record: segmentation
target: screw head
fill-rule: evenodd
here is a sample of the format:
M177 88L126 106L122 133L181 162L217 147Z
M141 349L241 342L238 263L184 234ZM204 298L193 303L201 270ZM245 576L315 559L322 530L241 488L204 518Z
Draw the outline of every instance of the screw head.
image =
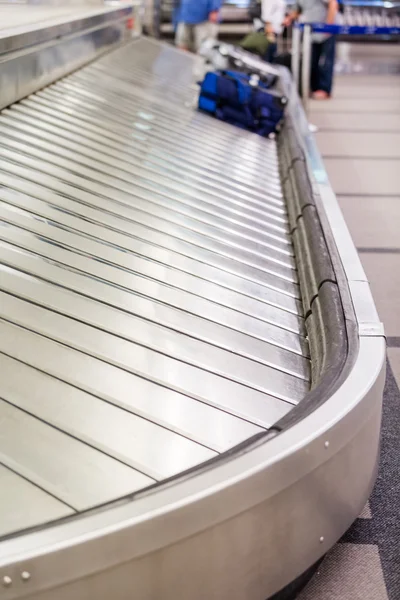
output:
M324 542L324 538L325 537L321 536L319 541L321 542L319 543L323 543Z
M26 571L23 571L21 574L21 579L24 581L28 581L31 577L31 576L30 572Z
M7 576L4 576L2 581L5 588L6 587L10 587L12 585L12 581L11 577Z
M330 445L329 441L326 441L324 445L326 449L328 449Z

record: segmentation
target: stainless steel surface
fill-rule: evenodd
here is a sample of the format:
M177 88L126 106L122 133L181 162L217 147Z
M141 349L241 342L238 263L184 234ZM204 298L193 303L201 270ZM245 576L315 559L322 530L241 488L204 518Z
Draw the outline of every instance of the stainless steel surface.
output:
M1 441L1 454L3 464L74 509L84 510L96 503L100 504L117 498L152 483L151 479L92 448L33 417L5 401L0 401L2 430ZM7 515L3 513L1 519L7 519ZM43 515L47 522L47 516Z
M7 375L0 389L5 408L17 422L2 439L5 464L79 512L133 492L197 466L271 427L305 396L309 388L309 355L292 244L279 179L276 143L236 130L196 113L186 102L194 94L188 85L193 75L194 58L140 40L6 110L0 116L0 353L0 369ZM161 103L158 93L171 88L158 67L166 58L179 62L182 84ZM69 461L80 462L74 478ZM93 463L93 473L86 474L86 461ZM26 436L25 446L18 447L18 436ZM60 476L56 481L52 471L58 463ZM59 462L58 451L63 453L64 464ZM36 446L29 456L25 448Z
M0 465L0 515L7 515L6 519L2 518L0 522L0 535L4 536L19 530L35 526L44 522L58 519L70 515L74 513L73 509L59 501L5 466Z
M267 598L306 570L338 540L363 507L376 475L386 345L380 335L358 327L365 317L377 325L367 288L361 314L346 305L346 319L359 330L359 342L337 389L304 418L278 435L273 430L259 438L308 393L308 353L293 252L287 233L286 211L279 185L275 143L238 131L191 111L193 58L151 41L138 41L0 115L0 258L0 370L5 373L0 411L10 425L0 440L12 469L76 510L97 506L118 494L137 494L75 518L0 543L0 580L9 582L3 590L4 599L71 600L85 594L100 600L124 600L134 591L138 599ZM314 185L323 175L319 158L313 151L304 114L294 91L288 110L302 137ZM333 258L342 231L332 196L330 212L318 207ZM256 434L255 442L210 464L203 463ZM193 466L201 466L178 479L146 490L149 484ZM346 253L340 253L345 273L352 256L349 239ZM349 292L347 280L339 278L344 298ZM171 78L179 73L180 84L171 91Z
M44 6L8 6L0 5L0 77L1 81L0 94L0 109L18 100L87 63L123 41L131 38L136 32L127 28L128 22L135 14L139 20L139 2L125 2L112 6L70 6L66 7Z
M303 571L331 546L361 510L371 488L376 468L381 403L380 399L384 378L385 345L382 339L362 338L356 366L342 388L307 419L279 436L237 457L185 481L183 485L169 487L107 511L89 516L85 521L75 520L53 530L51 538L46 531L0 544L0 576L32 568L37 574L28 589L17 586L5 596L7 600L24 597L39 600L50 600L55 593L63 600L74 598L84 587L101 599L111 596L123 600L134 585L138 598L148 599L162 591L166 598L174 598L182 592L183 597L198 599L231 597L237 600L269 596ZM280 568L282 558L276 548L287 551L284 574ZM355 464L357 477L350 476L349 465ZM223 556L225 568L219 567ZM61 542L65 548L57 551ZM339 510L344 504L347 511ZM161 562L166 568L158 569ZM98 537L99 528L104 534ZM326 439L331 443L325 448Z

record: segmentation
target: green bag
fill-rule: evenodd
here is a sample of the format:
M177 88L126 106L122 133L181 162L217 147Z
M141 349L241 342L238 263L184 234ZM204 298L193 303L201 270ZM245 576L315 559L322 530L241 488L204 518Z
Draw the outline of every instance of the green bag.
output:
M263 31L259 31L257 32L251 32L244 38L240 44L240 47L247 51L260 55L262 57L264 57L268 49L269 43L268 39Z

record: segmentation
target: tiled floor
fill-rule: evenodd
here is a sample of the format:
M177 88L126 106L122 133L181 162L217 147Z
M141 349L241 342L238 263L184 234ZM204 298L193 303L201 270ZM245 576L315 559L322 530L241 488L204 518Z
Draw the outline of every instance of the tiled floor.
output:
M400 46L345 46L339 49L340 71L353 73L337 77L334 97L330 102L312 103L310 121L318 127L317 141L333 186L370 282L377 307L388 336L389 375L385 393L381 473L371 501L353 528L324 561L318 573L300 596L299 600L400 600L400 540L396 535L399 509L394 507L400 485L391 479L390 473L400 473L400 442L398 433L400 424L400 139ZM355 64L374 75L354 74ZM398 75L375 75L381 65L384 74L391 70Z
M342 195L338 197L339 202L354 242L358 249L376 248L398 248L400 245L400 196L378 196L358 197Z

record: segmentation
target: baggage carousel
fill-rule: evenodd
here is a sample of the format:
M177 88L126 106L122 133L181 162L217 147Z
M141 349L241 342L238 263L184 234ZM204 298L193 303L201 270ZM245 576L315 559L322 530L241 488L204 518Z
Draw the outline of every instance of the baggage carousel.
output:
M128 42L119 39L116 48L69 74L51 70L30 96L14 90L0 117L0 598L67 599L77 598L122 599L268 599L302 575L327 552L357 517L370 493L376 474L385 361L384 334L365 278L287 71L281 70L279 86L290 97L284 126L277 139L267 140L199 114L195 108L201 60L154 41L139 38ZM6 59L20 61L14 50Z

